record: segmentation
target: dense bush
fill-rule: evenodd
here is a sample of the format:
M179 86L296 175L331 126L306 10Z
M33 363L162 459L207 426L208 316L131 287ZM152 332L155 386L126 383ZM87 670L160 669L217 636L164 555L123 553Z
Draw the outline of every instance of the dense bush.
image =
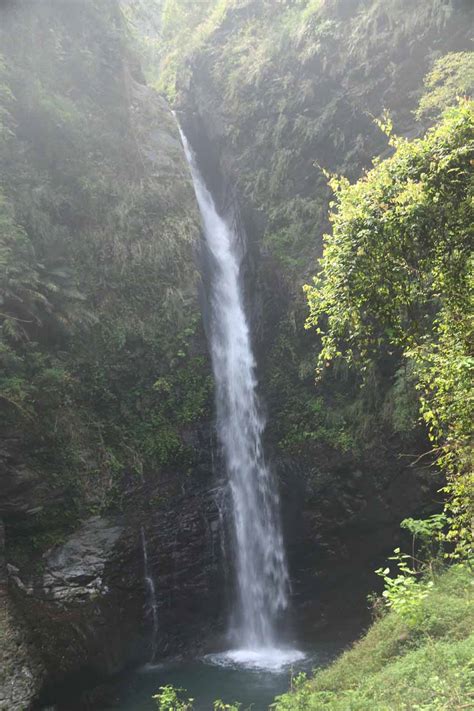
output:
M306 290L310 309L307 326L316 328L323 339L318 368L321 374L335 359L343 358L364 371L382 348L387 346L401 350L416 374L423 418L427 425L438 463L447 473L453 536L462 548L471 542L472 501L472 423L474 416L472 377L474 366L472 319L473 308L472 233L473 216L472 167L474 156L474 109L472 101L462 101L458 107L447 110L441 123L419 140L393 139L395 153L391 158L379 163L354 185L343 179L334 178L331 183L336 195L332 216L333 232L326 237L320 273Z

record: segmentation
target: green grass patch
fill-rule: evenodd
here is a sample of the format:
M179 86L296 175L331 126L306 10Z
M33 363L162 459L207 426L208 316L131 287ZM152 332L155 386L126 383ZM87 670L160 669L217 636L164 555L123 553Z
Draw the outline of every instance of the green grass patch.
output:
M374 623L365 636L328 668L317 673L310 680L301 676L296 679L290 692L277 698L273 708L277 711L303 711L311 709L327 709L333 711L365 711L370 708L379 711L425 710L448 711L474 708L474 607L473 603L474 577L468 567L455 566L435 579L435 584L421 604L421 613L414 624L408 625L396 612L390 612Z

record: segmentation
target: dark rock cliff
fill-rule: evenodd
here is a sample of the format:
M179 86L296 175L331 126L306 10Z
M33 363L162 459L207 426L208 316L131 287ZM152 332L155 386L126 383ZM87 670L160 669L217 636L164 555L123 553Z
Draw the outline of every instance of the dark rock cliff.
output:
M46 552L42 557L40 570L32 574L9 565L10 591L16 606L28 628L28 635L41 661L46 683L41 696L43 702L71 704L70 689L76 680L82 680L84 686L99 682L118 673L131 664L143 664L151 659L152 629L150 602L144 579L144 564L141 531L143 527L148 550L148 572L154 579L158 616L157 652L158 656L183 653L206 643L211 622L217 633L219 621L214 611L222 609L222 562L220 558L218 491L210 474L197 475L177 492L176 473L166 479L158 479L154 488L145 485L145 490L120 517L91 517L62 544Z

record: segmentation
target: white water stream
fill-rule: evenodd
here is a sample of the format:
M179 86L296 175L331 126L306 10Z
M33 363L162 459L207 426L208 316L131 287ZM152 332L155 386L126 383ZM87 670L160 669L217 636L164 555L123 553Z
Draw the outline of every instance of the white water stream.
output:
M232 663L265 668L276 668L302 657L301 653L283 647L279 629L288 606L289 580L279 513L279 500L276 483L265 461L262 445L263 421L259 411L256 388L255 363L243 301L241 265L238 246L239 236L232 223L219 215L212 196L203 180L186 137L181 133L184 148L190 167L197 199L201 214L205 238L212 262L210 291L211 323L210 331L211 351L217 396L217 421L219 438L223 449L231 493L231 511L234 537L237 596L230 633L237 648L220 655L212 655L208 658L215 663Z
M149 569L148 556L148 548L144 528L145 527L141 526L141 538L143 559L144 571L144 577L148 598L149 607L152 617L152 629L151 652L150 663L154 662L156 657L158 634L158 605L157 601L155 583Z

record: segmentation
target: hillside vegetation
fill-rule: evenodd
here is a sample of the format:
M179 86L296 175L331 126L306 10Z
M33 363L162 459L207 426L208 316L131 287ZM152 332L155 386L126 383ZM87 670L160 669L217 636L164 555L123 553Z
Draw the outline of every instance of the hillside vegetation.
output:
M189 356L189 345L199 328L194 252L198 230L197 211L174 120L164 102L134 77L136 63L125 24L116 1L78 3L21 2L2 10L0 74L0 260L1 337L0 414L3 458L12 471L14 490L17 469L31 472L30 509L38 509L23 524L36 532L35 546L50 544L84 515L121 507L124 495L140 485L142 475L175 464L187 470L190 456L181 438L182 428L200 418L209 400L210 386L207 367L198 348ZM15 521L7 540L11 546L21 542L21 521Z
M265 393L272 410L271 433L283 451L304 456L309 467L315 441L360 460L376 452L380 438L400 440L393 447L410 448L420 435L412 406L413 380L396 354L382 352L372 368L372 386L362 393L351 375L331 371L315 391L311 373L320 343L302 330L307 312L300 286L311 276L322 249L322 235L329 226L327 219L330 196L325 170L355 181L375 156L390 152L387 136L373 120L388 108L396 134L421 133L445 106L473 90L472 54L461 50L470 43L464 31L464 11L449 3L396 1L390 4L372 1L347 2L298 0L282 2L231 0L193 6L179 0L168 0L163 11L161 67L156 79L181 111L204 123L223 170L236 187L243 205L257 212L259 221L260 277L268 301L276 281L281 291L279 304L267 306L262 365Z
M377 165L354 186L339 178L331 181L337 196L332 215L333 231L326 239L320 274L307 289L310 311L308 327L318 327L323 343L318 365L323 372L336 358L344 357L364 372L383 343L402 350L416 379L422 415L429 430L435 461L447 477L445 515L422 522L406 522L414 535L413 556L394 552L398 568L377 571L385 579L385 602L392 610L373 625L364 639L325 671L317 673L312 680L299 679L293 692L278 699L275 709L405 709L469 709L474 702L474 613L472 559L474 492L472 425L474 418L473 377L474 372L472 239L473 209L474 113L473 101L462 101L458 107L447 110L440 124L419 141L394 140L395 156ZM419 566L419 537L441 541L445 559L462 561L440 576L434 574L432 557Z
M320 274L306 290L310 308L307 326L317 328L323 340L319 359L320 373L339 357L365 372L381 348L387 346L401 351L414 377L420 398L421 414L427 426L436 461L448 476L448 509L451 513L451 535L466 554L472 544L473 498L474 483L472 447L474 353L473 347L474 280L472 254L474 212L473 208L474 106L473 101L462 101L458 107L447 110L442 121L423 138L412 142L394 138L395 155L379 164L352 187L347 180L333 179L332 184L337 199L332 217L333 232L326 237Z
M436 577L433 586L417 608L415 617L408 621L398 614L391 612L374 623L365 636L326 670L320 671L308 681L302 675L294 681L292 692L278 698L273 707L277 711L314 711L326 709L330 711L365 711L370 708L380 711L456 711L471 708L474 701L474 672L473 663L474 641L474 612L472 575L468 569L456 566L448 572Z
M166 2L163 34L173 10L173 36L165 42L157 81L181 110L201 119L220 157L223 170L237 185L242 200L263 216L259 246L263 256L262 279L275 279L275 271L289 295L266 332L265 387L274 415L270 428L281 450L305 456L308 477L323 443L342 454L350 452L357 462L379 450L381 438L414 462L443 473L444 515L414 525L443 541L444 561L463 563L429 579L430 561L420 568L414 560L393 572L385 571L385 602L392 608L350 653L310 681L300 679L291 693L277 700L276 709L460 709L472 706L472 602L471 569L474 504L472 423L474 419L473 378L474 361L472 256L474 133L472 100L474 56L461 26L470 10L461 3L357 2L216 2L188 14L186 2ZM405 601L417 607L416 620L407 620L401 612ZM305 288L309 318L299 288L316 271L317 277ZM420 432L425 431L428 440L420 446ZM317 385L309 381L315 365ZM308 337L302 335L305 318Z
M279 481L295 600L320 623L360 611L377 578L373 570L396 548L387 566L376 570L384 594L371 596L376 618L365 637L327 669L295 680L290 692L275 700L274 710L430 711L474 708L472 579L474 516L473 429L474 59L472 49L473 3L469 0L172 0L10 0L0 5L0 594L0 638L5 640L3 689L20 676L18 710L37 697L42 683L69 682L69 675L116 673L144 653L150 610L159 609L158 649L170 654L201 642L224 608L226 545L218 546L222 529L220 457L212 426L212 382L199 300L199 215L173 108L219 205L234 196L247 241L242 276L262 399L269 414L264 443ZM164 711L191 709L168 687L156 700ZM148 575L155 580L158 604L149 604ZM101 539L90 543L90 518ZM217 701L217 711L235 709ZM53 574L43 575L52 557Z
M256 240L262 257L258 274L267 324L263 328L261 369L264 392L272 412L268 433L283 454L302 459L306 477L318 488L321 478L317 460L338 458L368 471L376 461L378 471L366 475L374 489L389 463L402 455L423 466L439 467L449 479L448 492L461 538L470 532L469 492L472 485L472 270L472 104L465 100L474 90L474 60L465 26L474 9L464 2L380 2L376 0L283 0L279 3L250 0L224 0L193 5L183 0L167 0L161 8L161 46L155 79L182 112L203 125L196 141L206 134L226 177L236 185L241 203L259 217ZM321 276L307 290L310 318L301 287L319 268ZM422 140L411 140L439 121L439 126ZM357 183L376 158L378 165ZM319 363L317 383L314 387L314 363ZM277 283L280 299L271 299ZM336 203L331 203L331 188L336 191Z

